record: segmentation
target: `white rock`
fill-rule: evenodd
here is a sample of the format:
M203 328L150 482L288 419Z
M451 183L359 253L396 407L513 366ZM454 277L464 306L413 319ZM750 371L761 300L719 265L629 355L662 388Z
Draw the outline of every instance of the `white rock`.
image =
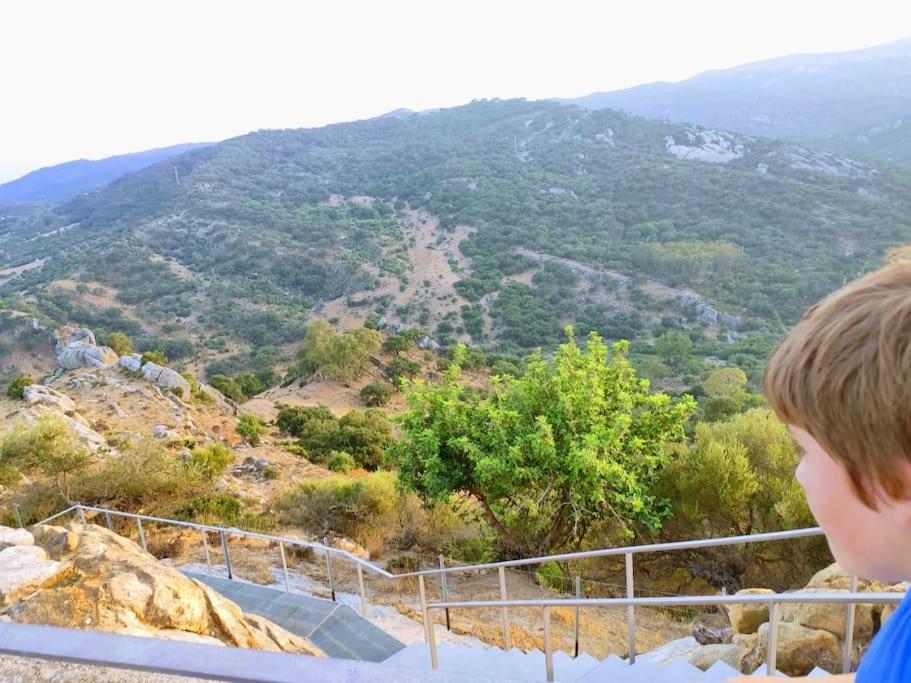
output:
M162 439L175 440L179 438L179 434L175 431L162 424L157 424L152 426L152 435L156 438Z
M34 545L34 538L31 533L24 529L18 529L2 526L0 526L0 550L15 546L29 546Z
M0 551L0 607L4 607L18 599L22 596L35 590L58 573L63 565L59 562L48 559L47 553L41 548L33 545L17 545Z
M142 358L140 354L134 354L136 353L124 356L121 356L118 362L120 366L134 372L140 371L142 367Z
M67 396L46 386L40 385L29 385L23 389L23 398L27 404L32 404L41 403L58 409L64 413L71 413L75 411L76 407L75 402Z

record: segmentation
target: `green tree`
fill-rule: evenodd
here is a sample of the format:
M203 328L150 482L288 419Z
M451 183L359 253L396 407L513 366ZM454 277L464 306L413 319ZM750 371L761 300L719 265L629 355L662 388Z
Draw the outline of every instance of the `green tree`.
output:
M234 460L234 454L225 444L216 441L212 441L202 447L192 449L188 462L188 466L194 469L207 478L212 478L223 473Z
M507 555L526 555L579 546L591 524L608 517L629 528L638 524L657 531L668 511L667 502L654 496L651 489L670 456L670 447L685 440L684 425L696 406L689 395L673 403L668 395L650 392L648 382L638 377L628 358L628 344L619 341L610 352L597 334L590 334L584 352L577 344L571 328L567 328L568 342L559 347L552 363L534 353L521 377L495 377L490 395L479 394L460 380L460 364L465 351L461 346L439 386L416 380L406 384L408 411L401 417L402 439L391 448L402 484L426 501L443 501L455 493L475 498Z
M383 350L388 352L393 353L397 356L401 353L413 347L413 340L408 336L401 334L395 334L386 338L383 342L382 346Z
M140 361L144 364L148 362L152 362L165 367L168 363L168 359L166 355L160 351L155 350L151 350L143 353Z
M748 381L748 379L744 371L736 367L728 367L713 372L703 383L703 387L707 396L712 397L720 396L727 397L737 397L745 392Z
M133 343L127 335L121 332L114 332L107 335L106 340L107 345L116 353L121 356L126 355L131 355L134 351Z
M376 353L380 347L382 336L378 331L362 327L338 334L327 321L318 321L308 328L306 336L298 352L300 371L314 373L327 379L335 380L347 385L364 373L369 365L370 356Z
M250 373L238 376L235 380L235 382L245 397L250 398L260 393L266 388L261 379L256 374Z
M360 397L367 406L374 407L382 406L387 404L392 394L391 390L386 384L379 382L371 382L363 387L360 392Z
M254 446L259 445L262 435L266 434L268 429L261 419L251 413L242 413L237 422L235 429L242 438L244 442Z
M32 378L28 375L20 375L13 378L7 386L6 394L8 398L15 399L22 399L24 394L24 388L34 383Z
M689 336L683 332L678 330L673 330L665 333L656 339L655 344L655 350L661 359L673 368L677 370L681 369L689 358L693 347L693 343Z

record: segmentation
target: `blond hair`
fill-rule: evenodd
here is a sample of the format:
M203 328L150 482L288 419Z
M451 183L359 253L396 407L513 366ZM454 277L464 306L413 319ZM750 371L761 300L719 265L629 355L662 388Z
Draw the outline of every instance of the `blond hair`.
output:
M881 490L894 499L905 495L905 480L896 464L911 460L911 261L897 261L846 285L809 309L772 355L764 376L764 392L780 419L810 433L832 458L844 465L857 496L869 506L874 507L874 491Z

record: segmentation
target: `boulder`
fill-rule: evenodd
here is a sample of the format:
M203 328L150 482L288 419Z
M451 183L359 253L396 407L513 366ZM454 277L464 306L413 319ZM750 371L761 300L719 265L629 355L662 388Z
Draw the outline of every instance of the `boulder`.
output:
M769 610L767 604L732 604L729 609L729 617L734 634L746 634L755 633L760 625L769 620ZM735 595L774 594L773 590L761 588L750 588L739 591Z
M15 545L0 551L0 607L5 607L22 597L36 590L59 574L64 566L59 562L49 559L46 552L40 547L32 545Z
M796 623L788 622L781 622L778 627L778 643L776 661L776 668L786 674L792 676L805 676L817 666L832 672L838 671L842 660L841 644L838 638L828 631L808 628ZM755 668L766 661L769 623L765 623L758 628L758 646L751 655L751 665Z
M75 412L76 408L75 402L67 396L49 387L41 385L28 385L23 390L23 398L25 402L31 405L40 403L55 408L66 415Z
M30 546L35 544L35 540L32 534L26 530L0 526L0 551L13 546Z
M6 612L14 621L122 633L157 636L162 633L199 642L215 639L224 645L309 654L323 654L315 646L269 622L243 614L238 606L204 585L161 563L134 543L100 526L74 523L63 529L76 536L76 547L69 554L67 580L46 582L27 599L10 604ZM40 532L41 539L52 538L55 532L50 527ZM38 552L47 557L43 548L33 547Z
M56 356L57 364L62 370L72 370L86 366L100 368L110 367L118 362L118 356L110 347L97 345L94 335L91 330L84 328L74 329L67 326L57 332Z
M782 621L796 623L808 628L828 631L840 639L844 639L845 635L846 615L847 611L845 604L805 603L786 603L781 605L781 615ZM854 638L858 641L866 641L872 637L873 629L872 604L856 604L855 609ZM817 588L809 588L802 591L807 593L830 592L837 592L846 593L847 590L828 591Z
M155 384L160 387L166 389L170 389L176 387L180 387L185 395L189 395L190 389L189 383L180 374L173 370L162 366L150 361L142 365L141 371L145 380Z
M125 356L121 356L118 362L119 366L124 368L132 372L139 372L142 367L142 358L140 354L135 353Z
M152 436L158 439L165 439L171 441L176 440L180 438L178 432L162 424L155 424L151 429Z
M640 656L642 658L663 666L668 664L675 660L687 657L701 646L693 636L686 636L669 642Z
M687 662L703 671L707 670L717 662L721 661L743 673L748 667L748 661L751 650L738 643L731 642L724 644L709 644L698 647L685 658Z
M76 548L78 544L78 538L77 534L63 527L52 525L35 525L29 529L36 545L44 549L52 559L59 560L68 558Z

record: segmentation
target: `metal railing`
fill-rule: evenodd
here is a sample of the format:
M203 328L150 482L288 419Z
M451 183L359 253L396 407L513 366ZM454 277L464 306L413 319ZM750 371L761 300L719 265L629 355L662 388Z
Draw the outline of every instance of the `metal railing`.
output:
M505 650L510 648L509 608L540 607L544 609L545 651L549 646L549 610L556 605L575 609L574 650L578 656L580 611L584 607L624 607L627 618L628 662L634 664L636 656L635 607L679 607L763 603L770 605L769 660L774 665L777 646L777 606L784 603L837 603L846 605L846 628L843 646L843 671L850 672L853 641L854 605L858 603L885 603L900 601L904 593L856 593L857 577L851 576L849 593L798 593L755 595L676 596L672 597L635 598L634 555L698 549L814 537L824 534L819 527L738 536L591 550L487 563L446 566L444 556L439 556L439 567L404 573L392 573L371 562L342 549L332 547L326 537L322 544L304 540L261 533L76 504L38 523L43 524L75 512L84 524L87 512L103 516L107 527L112 530L114 516L135 520L137 535L143 548L148 549L142 521L199 530L205 554L208 574L214 570L207 535L214 534L219 540L228 578L234 579L228 541L229 536L247 537L279 544L285 589L291 591L285 547L309 548L325 554L328 587L332 600L336 600L332 557L350 561L356 566L362 614L367 617L369 612L364 581L364 569L385 579L399 580L416 577L426 641L430 648L433 669L437 664L435 637L430 611L444 609L447 629L451 628L450 609L500 609ZM625 558L625 598L582 598L577 576L575 599L529 600L509 600L505 570L509 568L621 555ZM481 572L497 569L500 596L498 600L478 601L449 601L447 576L454 573ZM443 601L428 602L425 577L436 577L440 583ZM22 525L19 509L14 507L17 520Z

